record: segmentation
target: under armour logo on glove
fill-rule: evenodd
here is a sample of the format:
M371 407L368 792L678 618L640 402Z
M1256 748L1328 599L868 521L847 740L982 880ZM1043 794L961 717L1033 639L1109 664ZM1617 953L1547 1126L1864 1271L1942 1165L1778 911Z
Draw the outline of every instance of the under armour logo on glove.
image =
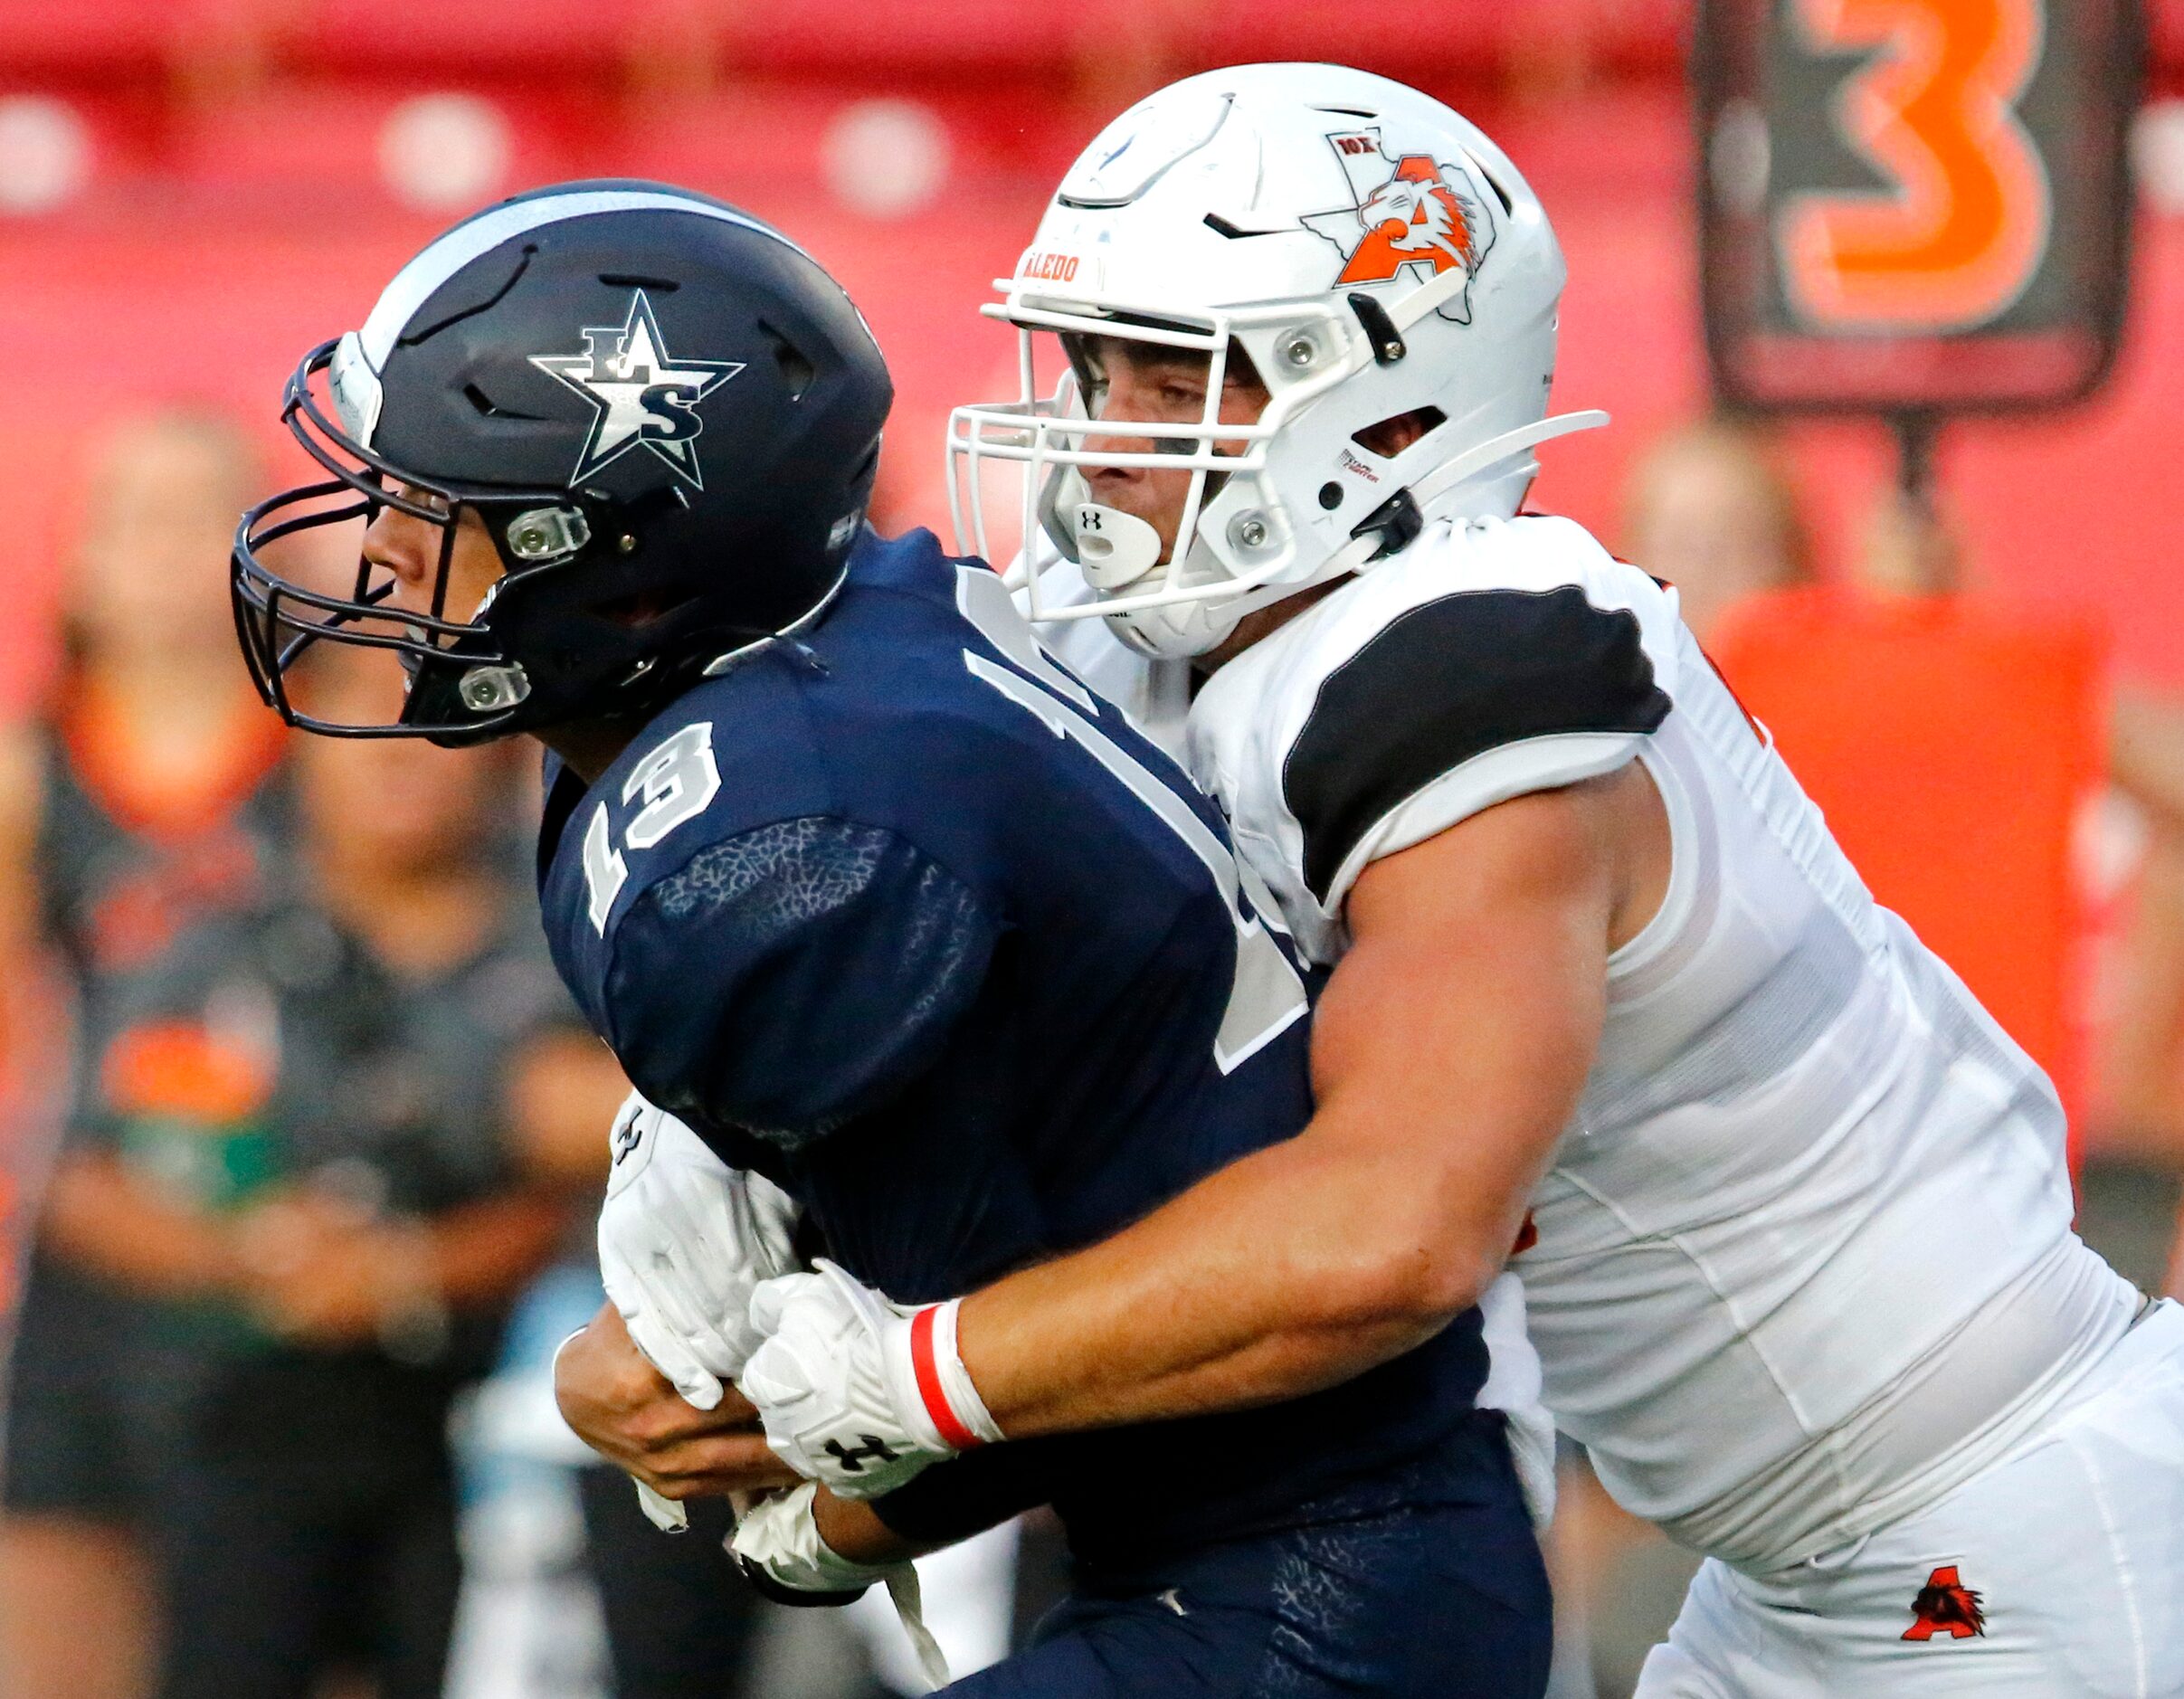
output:
M860 1472L864 1461L894 1462L898 1460L898 1454L884 1443L877 1435L862 1435L860 1444L854 1448L846 1447L838 1439L828 1441L824 1449L837 1459L842 1467L851 1472Z
M759 1411L769 1445L779 1457L806 1478L822 1481L844 1497L874 1498L905 1483L933 1462L1002 1437L961 1363L954 1335L958 1302L912 1309L896 1305L823 1258L811 1275L791 1275L762 1284L751 1298L750 1323L765 1337L746 1363L737 1385Z

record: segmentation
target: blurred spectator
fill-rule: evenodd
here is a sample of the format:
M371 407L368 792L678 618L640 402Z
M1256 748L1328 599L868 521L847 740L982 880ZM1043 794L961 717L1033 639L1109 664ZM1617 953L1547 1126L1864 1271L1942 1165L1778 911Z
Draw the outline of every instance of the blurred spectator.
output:
M1795 488L1773 437L1759 425L1714 417L1692 423L1664 436L1638 463L1626 494L1621 547L1629 558L1676 584L1683 618L1703 642L1710 640L1725 612L1746 597L1809 583L1813 575L1809 537Z
M2125 895L2104 945L2098 1005L2086 1012L2094 1051L2089 1115L2076 1172L2080 1233L2120 1271L2148 1292L2184 1293L2184 700L2128 678L2108 681L2107 805L2086 821L2094 860L2122 860ZM1964 587L1965 569L1954 530L1941 513L1893 496L1878 504L1857 565L1860 587L1884 596L1947 595Z
M2126 901L2127 922L2114 952L2098 1080L2100 1119L2089 1132L2087 1154L2080 1178L2080 1229L2126 1275L2145 1288L2184 1294L2184 1243L2178 1235L2179 1201L2184 1199L2184 831L2151 815L2142 824L2143 846Z
M159 1692L168 1699L262 1699L309 1694L320 1672L352 1660L371 1670L381 1699L438 1699L460 1577L446 1425L454 1394L489 1364L504 1305L551 1253L566 1217L555 1194L521 1177L509 1105L538 1100L531 1069L566 1066L560 1036L572 1019L506 859L497 793L507 751L424 751L379 742L312 740L297 754L298 851L280 887L245 911L203 919L83 1035L93 1062L75 1120L82 1136L57 1171L47 1199L46 1237L69 1259L148 1297L123 1334L95 1344L124 1373L122 1457L150 1492L140 1512L157 1556L162 1603ZM392 663L326 657L309 682L326 712L369 717L400 685Z
M176 409L123 424L109 440L91 478L67 597L63 669L47 721L0 742L0 983L8 988L8 1045L25 1079L11 1096L17 1112L7 1152L30 1194L43 1162L22 1110L64 1094L68 1067L32 1017L41 965L56 961L74 994L77 1025L92 1030L195 916L247 901L261 885L281 804L277 766L284 740L236 665L222 579L236 512L261 481L252 444L222 415ZM134 1699L145 1685L148 1607L144 1566L132 1533L149 1487L131 1472L120 1403L125 1373L107 1348L128 1326L124 1302L41 1248L33 1253L8 1378L4 1520L0 1520L0 1685L19 1699Z
M2184 705L2128 683L2117 689L2111 750L2113 783L2128 802L2126 829L2136 826L2138 857L2124 907L2125 918L2104 982L2096 1076L2097 1120L2088 1134L2086 1160L2080 1176L2080 1231L2144 1289L2184 1295Z

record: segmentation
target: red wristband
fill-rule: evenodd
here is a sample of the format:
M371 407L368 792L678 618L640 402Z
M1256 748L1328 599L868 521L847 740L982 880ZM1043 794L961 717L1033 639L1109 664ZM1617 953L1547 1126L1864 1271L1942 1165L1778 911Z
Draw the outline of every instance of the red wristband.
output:
M983 1443L961 1419L950 1404L943 1388L935 1340L936 1318L940 1306L932 1305L917 1312L910 1321L910 1356L916 1381L928 1416L944 1441L958 1451L967 1450Z

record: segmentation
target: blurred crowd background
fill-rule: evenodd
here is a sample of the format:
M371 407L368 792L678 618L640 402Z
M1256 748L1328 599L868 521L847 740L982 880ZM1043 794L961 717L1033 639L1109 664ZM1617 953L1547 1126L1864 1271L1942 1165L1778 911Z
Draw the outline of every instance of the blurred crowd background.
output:
M1711 404L1700 320L1689 9L1683 0L1446 0L1401 10L1318 0L8 0L0 6L0 1338L12 1342L0 1442L0 1691L15 1699L220 1694L857 1696L917 1685L885 1614L773 1613L726 1573L714 1527L672 1542L645 1525L621 1478L584 1466L546 1391L552 1345L599 1302L588 1239L619 1081L553 982L526 890L532 778L524 752L289 742L252 698L229 633L223 573L235 513L302 470L277 423L280 384L308 347L359 323L381 283L438 228L504 193L572 176L660 176L723 195L782 225L840 278L871 319L899 386L876 520L946 531L941 424L950 405L1014 393L1014 339L978 314L1081 145L1128 101L1192 69L1255 58L1336 59L1404 79L1452 103L1501 140L1546 202L1570 260L1556 403L1610 409L1615 428L1553 446L1533 504L1573 516L1683 592L1685 614L1822 803L1882 900L1902 908L2063 1084L2080 1150L2083 1230L2144 1286L2170 1286L2184 1143L2184 508L2172 491L2184 355L2184 2L2151 6L2149 77L2132 124L2132 299L2121 361L2102 394L2065 413L1947 428L1930 500L1898 494L1890 438L1872 422L1738 421ZM1554 1541L1565 1647L1557 1694L1617 1699L1676 1606L1688 1563L1604 1504L1574 1456ZM1000 1655L1052 1586L1054 1540L1034 1521L926 1579L959 1669ZM328 664L309 688L366 693L385 680Z

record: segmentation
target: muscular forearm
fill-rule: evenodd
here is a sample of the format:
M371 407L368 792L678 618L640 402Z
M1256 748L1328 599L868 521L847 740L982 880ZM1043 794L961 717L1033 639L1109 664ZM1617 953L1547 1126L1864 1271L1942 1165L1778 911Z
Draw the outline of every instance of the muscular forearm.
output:
M1421 1343L1472 1303L1495 1272L1495 1259L1468 1251L1414 1163L1360 1158L1324 1115L1312 1134L1241 1159L1109 1241L1007 1278L965 1300L958 1323L963 1361L998 1424L1011 1438L1277 1401L1340 1382Z
M688 1405L636 1348L612 1303L603 1305L586 1327L563 1343L553 1363L556 1404L566 1425L603 1457L672 1500L766 1490L794 1483L797 1476L774 1456L757 1428L755 1410L731 1386L711 1411Z
M1427 1340L1477 1300L1503 1262L1555 1140L1574 1109L1601 1029L1607 953L1617 925L1634 932L1658 895L1620 917L1612 841L1625 811L1659 808L1648 781L1629 770L1607 781L1514 802L1369 868L1349 898L1353 945L1319 1000L1312 1044L1317 1115L1299 1136L1233 1163L1108 1241L1009 1278L965 1300L957 1317L961 1358L994 1421L1011 1438L1279 1401L1346 1380Z

